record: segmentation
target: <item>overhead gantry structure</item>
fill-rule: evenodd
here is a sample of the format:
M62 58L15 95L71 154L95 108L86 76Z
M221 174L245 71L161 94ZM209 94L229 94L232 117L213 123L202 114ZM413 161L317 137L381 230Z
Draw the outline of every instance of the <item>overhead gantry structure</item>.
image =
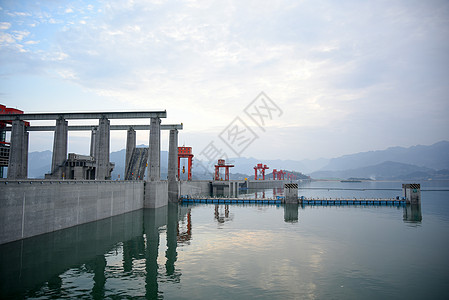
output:
M67 158L68 131L91 131L91 156L96 157L96 180L103 180L107 179L110 155L110 130L127 130L126 159L127 165L133 150L136 146L136 130L149 130L149 156L147 181L160 181L160 145L161 139L160 130L170 130L169 145L168 180L173 181L178 180L176 175L178 154L178 130L184 128L182 124L168 124L161 125L161 118L166 118L166 110L163 111L98 112L52 113L33 113L0 115L0 121L11 121L12 125L2 129L6 131L11 131L11 145L7 179L22 179L27 177L28 138L28 133L32 131L54 131L53 151L51 173L57 173L59 168ZM110 119L150 119L150 125L110 125ZM84 120L87 119L99 119L98 125L81 125L69 126L67 120ZM55 126L26 126L28 121L35 121L37 120L55 120ZM60 174L54 174L57 178Z

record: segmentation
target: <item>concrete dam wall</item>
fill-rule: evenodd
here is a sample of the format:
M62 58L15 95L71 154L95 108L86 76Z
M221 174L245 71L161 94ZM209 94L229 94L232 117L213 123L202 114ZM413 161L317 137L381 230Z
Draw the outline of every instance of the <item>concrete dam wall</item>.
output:
M0 244L9 242L82 224L118 215L143 208L144 194L144 181L49 181L35 180L7 181L0 181Z

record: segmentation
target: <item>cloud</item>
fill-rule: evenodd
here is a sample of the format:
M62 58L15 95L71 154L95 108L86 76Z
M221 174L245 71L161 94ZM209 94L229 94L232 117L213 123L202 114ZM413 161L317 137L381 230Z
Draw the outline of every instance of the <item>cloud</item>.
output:
M0 22L0 30L6 30L10 28L11 27L11 23L7 22Z
M399 1L392 3L387 1L365 2L356 1L322 2L272 1L263 3L247 1L176 1L136 1L114 1L73 4L67 7L49 4L45 7L26 10L25 14L16 13L25 10L20 7L4 9L0 13L6 16L0 27L3 31L0 40L7 51L2 51L4 69L13 70L17 60L32 64L34 69L73 83L105 99L105 104L130 105L135 108L162 107L197 131L205 130L205 124L224 127L262 90L275 100L286 113L275 125L284 128L327 130L330 135L335 124L350 124L361 129L352 129L359 134L374 127L363 120L376 121L407 130L405 125L391 123L389 119L403 115L404 107L416 107L432 116L424 126L431 132L438 126L447 125L448 88L445 82L449 75L447 67L449 50L447 20L449 5L446 1L418 2ZM340 142L361 148L370 146L357 141L356 136L351 133ZM380 141L383 134L374 132ZM9 61L8 54L15 58Z

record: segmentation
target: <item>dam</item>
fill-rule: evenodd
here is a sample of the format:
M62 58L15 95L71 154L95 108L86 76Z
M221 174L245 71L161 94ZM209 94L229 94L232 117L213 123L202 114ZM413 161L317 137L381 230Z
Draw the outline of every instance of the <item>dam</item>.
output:
M183 124L161 124L161 120L167 116L166 111L110 112L38 113L28 114L15 110L0 115L0 129L3 140L6 132L10 132L10 143L2 142L2 151L7 167L7 178L0 179L0 244L6 243L74 226L91 222L145 208L157 208L166 206L170 202L178 202L180 195L217 194L238 195L239 187L260 188L283 187L284 181L232 181L199 180L179 181L178 146L178 132L183 129ZM39 131L53 131L54 135L51 171L45 175L45 179L27 179L29 137L30 133ZM110 177L114 164L110 160L110 130L126 130L126 171L130 180L112 181ZM68 153L68 131L91 131L90 156ZM162 181L160 171L161 131L169 131L168 177ZM149 147L146 154L136 149L136 130L149 130ZM118 120L145 119L149 121L149 125L110 125L110 119ZM68 125L69 120L98 120L98 125ZM29 121L53 120L56 126L32 126ZM144 174L146 168L147 176L130 176L136 173Z

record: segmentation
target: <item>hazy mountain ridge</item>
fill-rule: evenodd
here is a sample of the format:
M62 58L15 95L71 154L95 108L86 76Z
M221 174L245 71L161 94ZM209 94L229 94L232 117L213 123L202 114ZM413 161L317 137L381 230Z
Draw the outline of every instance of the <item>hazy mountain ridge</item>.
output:
M358 178L369 178L373 180L404 180L408 179L413 180L446 179L449 179L449 170L443 170L437 171L433 169L425 167L421 167L409 164L400 163L398 162L387 161L376 165L363 167L354 169L334 171L318 171L311 174L312 178L321 179L344 179L353 177Z
M267 175L275 169L283 169L301 172L309 175L313 178L339 178L360 177L380 179L449 179L449 141L443 141L429 146L418 145L409 148L393 147L383 150L372 151L346 155L331 159L303 160L299 161L293 160L261 160L254 158L230 158L229 162L235 165L231 170L232 178L238 179L251 178L254 174L254 167L258 162L268 165ZM48 150L39 152L30 152L28 160L29 164L29 178L43 178L45 173L50 172L52 152ZM110 160L116 164L112 175L112 179L117 179L118 175L122 178L125 170L125 149L110 153ZM193 167L193 178L204 179L211 179L213 175L212 168L209 174L205 174L204 170L198 166L201 162L194 158ZM161 178L165 179L167 175L168 151L161 151ZM181 160L181 167L187 164L187 160ZM313 172L311 171L325 165L321 170ZM188 174L181 174L182 179ZM138 145L141 147L146 145Z
M449 169L449 141L442 141L429 146L418 145L407 148L401 147L392 147L382 150L363 152L343 156L331 159L327 165L319 171L337 171L353 169L370 166L377 165L387 161L397 162L407 164L431 168L436 170Z

